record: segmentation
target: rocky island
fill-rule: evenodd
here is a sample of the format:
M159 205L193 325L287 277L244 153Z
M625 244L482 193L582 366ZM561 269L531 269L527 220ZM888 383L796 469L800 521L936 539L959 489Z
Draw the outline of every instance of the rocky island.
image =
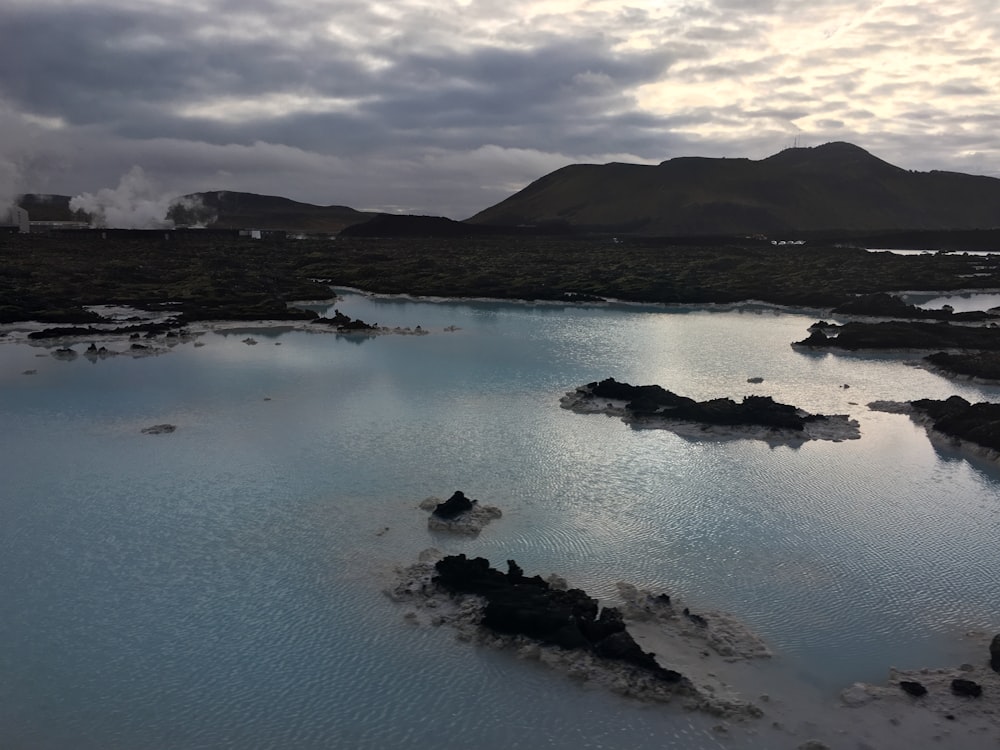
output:
M712 610L693 612L673 595L648 591L620 581L614 601L601 602L557 575L528 577L514 560L508 560L506 573L493 567L487 559L460 554L446 556L433 548L421 552L418 563L396 569L395 579L384 591L394 602L406 608L404 620L414 625L450 627L458 640L515 653L518 658L538 662L578 681L637 700L670 705L712 716L717 736L749 739L754 747L783 747L816 750L845 747L917 747L927 739L969 748L993 747L1000 726L994 704L1000 685L1000 637L974 631L966 634L974 649L969 662L953 668L892 669L883 684L853 683L834 702L794 682L766 680L760 659L770 660L772 652L759 637L732 615Z
M851 321L841 325L821 320L810 327L810 335L806 338L791 345L799 349L854 352L865 351L931 351L919 363L926 368L947 376L994 382L1000 381L1000 330L995 322L978 325L941 320L934 322L911 320L892 320L876 322Z
M423 552L418 563L398 570L396 583L385 591L392 600L411 607L404 617L411 622L454 627L461 638L497 648L516 650L520 657L537 660L578 679L593 683L634 698L658 702L681 701L686 708L732 719L761 717L762 710L736 693L714 673L712 665L771 656L756 635L723 613L694 614L666 595L641 591L628 584L619 584L621 607L603 605L580 589L570 588L560 576L527 576L514 560L508 560L506 573L491 567L489 560L461 555L444 556L434 549ZM674 657L691 665L691 676L673 669L668 660Z
M983 402L973 404L956 395L944 400L922 399L906 402L879 401L868 404L869 408L876 411L907 414L916 422L926 427L930 438L964 447L993 461L1000 460L1000 404Z
M897 295L882 292L854 297L832 309L834 315L846 315L903 320L932 320L956 322L973 322L997 320L1000 316L990 311L973 311L956 313L948 306L938 309L926 309L907 303Z
M589 383L565 394L560 401L561 407L583 414L600 413L619 417L632 427L669 429L688 437L728 437L762 439L777 442L796 442L817 439L837 441L860 438L858 423L845 415L814 415L790 405L778 403L768 396L747 396L739 403L725 397L701 402L671 392L658 385L636 386L609 378L602 381Z
M985 326L957 325L942 321L934 322L893 320L880 322L849 322L842 325L833 324L822 321L810 327L810 336L792 345L803 348L856 351L863 350L943 350L952 349L994 351L1000 350L1000 328Z
M929 369L953 377L975 380L990 383L1000 382L1000 351L977 351L973 352L938 352L924 357L923 361Z
M435 531L443 531L476 537L489 522L502 516L501 510L494 506L480 504L478 500L469 498L461 491L456 491L445 502L436 497L429 497L420 503L420 508L431 511L428 521L428 528Z

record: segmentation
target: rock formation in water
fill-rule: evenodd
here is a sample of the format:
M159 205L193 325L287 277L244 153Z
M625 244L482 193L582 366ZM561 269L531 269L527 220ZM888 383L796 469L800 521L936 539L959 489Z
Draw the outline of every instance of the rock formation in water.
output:
M946 400L921 399L908 402L877 401L867 404L871 410L893 413L907 414L916 422L925 426L932 438L944 439L972 449L993 460L1000 459L1000 404L985 402L973 404L954 394Z
M341 331L358 331L362 332L367 331L374 331L378 330L378 324L369 324L360 319L352 319L335 308L333 318L321 317L317 318L311 321L313 323L327 325Z
M410 606L403 618L412 624L450 625L459 639L495 648L516 650L521 658L535 660L565 673L626 696L658 702L681 700L683 707L733 719L760 718L762 710L739 694L720 674L730 662L770 657L770 651L757 636L727 613L705 610L699 615L683 615L669 595L644 590L623 582L618 583L618 605L601 607L583 591L571 589L561 576L528 577L515 561L508 561L507 574L491 568L488 560L442 556L436 549L422 551L418 563L397 570L397 583L385 593L395 601ZM684 664L684 676L662 665L676 661Z
M79 355L76 351L70 347L59 347L52 352L52 357L57 358L55 359L70 360L74 359Z
M144 434L156 435L173 433L177 429L175 425L165 423L163 424L159 424L144 428L140 431Z
M938 309L924 309L907 303L897 296L883 292L857 296L843 303L832 310L834 314L893 318L898 319L960 321L979 321L997 318L997 315L982 311L975 311L956 313L949 307Z
M436 505L433 511L434 515L440 518L448 519L452 519L464 512L472 510L473 504L478 501L467 498L462 491L456 491L449 499Z
M929 365L932 370L941 372L948 375L1000 382L1000 352L978 352L938 352L924 357L924 361Z
M671 392L658 385L632 385L609 378L599 382L592 382L566 394L561 400L562 407L581 413L601 413L618 416L635 427L662 427L676 429L679 422L711 428L728 428L733 435L769 439L781 434L799 439L847 439L860 437L856 424L843 415L812 415L790 405L780 403L767 396L746 396L738 403L725 397L701 402Z
M147 338L162 334L173 332L182 327L179 322L151 322L122 326L105 327L99 328L92 326L66 326L52 327L37 331L30 332L27 337L30 340L41 340L71 337L80 337L103 338L115 335L124 335L145 334Z
M653 655L642 650L627 631L620 611L612 607L600 608L598 602L579 589L557 590L539 576L527 577L513 560L509 560L507 574L494 569L486 558L468 559L464 554L444 558L437 562L435 582L450 592L482 596L486 601L481 624L495 631L510 635L522 635L566 649L579 649L589 651L603 658L623 661L638 667L663 681L675 683L684 679L680 673L660 666Z
M500 509L493 506L481 504L476 500L467 498L462 491L457 491L443 503L438 497L430 497L419 503L422 509L431 511L427 526L432 530L449 532L473 536L478 535L489 522L502 516Z
M958 349L1000 351L1000 329L992 326L976 327L964 325L954 325L944 322L902 321L896 320L883 322L848 322L841 326L815 324L810 327L810 335L802 341L796 342L792 346L816 349L841 349L851 351L874 349L900 349L931 350Z
M930 423L930 427L935 431L952 438L974 444L995 451L1000 451L1000 404L984 402L973 404L958 396L952 396L945 400L922 399L910 402L917 413L924 416Z

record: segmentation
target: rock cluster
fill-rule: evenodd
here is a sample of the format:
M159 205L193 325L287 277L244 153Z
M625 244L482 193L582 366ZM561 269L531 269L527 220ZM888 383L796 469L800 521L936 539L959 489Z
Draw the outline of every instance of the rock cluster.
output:
M912 407L922 420L934 431L954 439L964 441L994 451L1000 451L1000 404L985 402L973 404L955 394L945 400L922 399L911 402Z
M492 568L488 560L480 557L470 559L461 554L446 557L437 562L434 582L452 593L478 595L487 600L483 612L482 625L502 634L527 636L546 644L555 645L565 649L583 649L606 659L619 660L638 667L659 679L672 684L685 679L680 673L660 666L653 655L642 650L627 630L620 611L612 607L600 608L599 603L580 589L556 589L539 576L526 577L515 561L509 559L507 574Z
M994 351L1000 350L1000 331L992 326L980 327L942 322L908 321L895 320L879 322L848 322L841 326L816 324L810 327L810 335L802 341L796 342L792 346L806 348L839 349L852 351L873 349L940 350L956 349Z
M656 417L718 425L756 425L801 431L806 423L821 418L814 415L804 415L794 406L779 403L766 396L746 396L740 404L726 397L702 402L673 393L658 385L635 386L609 378L602 381L590 383L576 390L592 399L612 399L626 402L624 409L633 418L640 419Z
M835 315L854 315L903 319L916 319L970 321L988 320L997 316L988 312L976 311L956 314L949 306L939 309L924 309L907 303L898 296L883 292L853 297L832 310Z
M443 503L438 497L430 497L419 503L422 509L431 511L427 526L432 530L475 536L479 534L485 526L493 520L502 516L500 509L493 506L481 504L476 500L466 497L462 491L457 491Z
M335 308L333 318L320 317L313 320L312 323L327 325L341 331L374 331L378 330L378 324L369 324L360 319L352 319Z
M601 413L616 416L635 427L655 427L672 429L676 432L764 439L782 439L788 441L802 441L812 439L842 440L860 438L857 422L844 415L810 414L794 406L777 402L768 396L748 395L739 403L728 398L717 398L699 402L672 392L659 385L632 385L609 378L602 381L589 383L563 396L560 402L563 407L579 413Z
M476 501L466 497L462 491L456 491L449 499L436 505L433 511L433 515L446 519L452 519L465 512L472 510L473 506Z
M159 424L144 428L140 431L144 434L150 434L155 435L172 433L177 429L175 425L166 423L162 424Z

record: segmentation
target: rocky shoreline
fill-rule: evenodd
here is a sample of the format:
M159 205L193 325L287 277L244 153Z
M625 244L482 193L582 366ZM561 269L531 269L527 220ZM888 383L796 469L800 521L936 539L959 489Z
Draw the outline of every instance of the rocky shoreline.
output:
M978 653L991 655L975 663L965 663L953 668L891 669L886 683L881 685L856 683L842 691L840 697L848 718L873 714L887 717L890 724L900 732L904 726L909 735L923 735L923 742L929 740L940 746L970 748L996 748L1000 742L1000 636L991 637L983 632L970 632L965 637L973 642Z
M30 324L4 327L0 332L0 343L23 343L46 350L54 359L72 361L81 356L93 362L120 356L136 358L165 354L182 344L192 344L196 347L204 346L202 338L206 333L283 332L295 331L315 334L365 338L388 335L415 336L429 335L431 331L420 326L379 326L341 316L332 318L311 318L307 320L258 320L249 325L244 320L204 321L183 326L177 323L138 324L125 326L103 325L38 328ZM251 346L260 342L248 335L242 342ZM441 330L449 333L459 330L456 326L447 326Z
M848 322L841 325L821 321L810 327L810 336L793 344L796 348L857 351L867 350L943 351L947 350L1000 351L1000 330L992 323L988 325L965 325L940 321L936 322L893 320L876 322Z

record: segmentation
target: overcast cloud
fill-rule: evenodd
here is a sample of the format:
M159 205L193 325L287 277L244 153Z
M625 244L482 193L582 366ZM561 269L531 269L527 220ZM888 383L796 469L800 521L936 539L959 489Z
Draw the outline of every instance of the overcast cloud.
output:
M388 2L333 0L5 0L0 32L0 202L19 192L92 193L114 187L137 167L166 194L225 189L280 195L316 204L468 217L566 163L620 161L650 163L690 155L762 158L794 144L813 146L833 140L851 141L902 168L945 169L1000 176L1000 9L995 0L904 1L843 0L690 0L621 4L596 0L395 0Z

